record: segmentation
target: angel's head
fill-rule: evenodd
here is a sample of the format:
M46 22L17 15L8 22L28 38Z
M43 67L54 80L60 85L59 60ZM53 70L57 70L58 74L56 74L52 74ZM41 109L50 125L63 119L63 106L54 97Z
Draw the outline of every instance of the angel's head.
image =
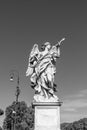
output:
M51 46L52 45L48 42L47 42L43 44L42 43L41 49L44 51L46 49L50 50Z

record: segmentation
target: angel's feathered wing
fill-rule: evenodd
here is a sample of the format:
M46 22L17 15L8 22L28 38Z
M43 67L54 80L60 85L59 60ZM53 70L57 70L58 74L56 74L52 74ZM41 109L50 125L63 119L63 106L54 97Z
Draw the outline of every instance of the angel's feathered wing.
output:
M30 59L36 55L36 54L40 54L39 53L38 45L36 44L35 43L31 51L29 58L28 67L26 72L26 76L32 75L33 73L33 69L35 68L31 67L30 63Z
M31 51L30 56L31 57L35 56L34 55L39 53L38 44L34 44L34 45Z

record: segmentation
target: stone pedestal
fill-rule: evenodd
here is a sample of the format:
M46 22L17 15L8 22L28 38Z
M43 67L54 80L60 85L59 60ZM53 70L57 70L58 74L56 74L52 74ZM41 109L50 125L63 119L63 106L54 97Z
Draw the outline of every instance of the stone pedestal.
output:
M60 130L60 110L61 102L50 102L52 103L48 102L43 102L45 103L41 102L43 103L39 102L41 103L33 103L33 105L35 108L35 124L34 122L35 126L34 124L34 130Z

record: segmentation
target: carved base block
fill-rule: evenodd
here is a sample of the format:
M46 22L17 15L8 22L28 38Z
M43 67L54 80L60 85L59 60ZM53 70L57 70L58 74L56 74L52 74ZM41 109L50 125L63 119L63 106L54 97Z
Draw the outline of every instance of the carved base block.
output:
M51 103L33 103L33 104L35 108L35 123L34 130L60 130L60 110L61 102L53 103L55 102Z

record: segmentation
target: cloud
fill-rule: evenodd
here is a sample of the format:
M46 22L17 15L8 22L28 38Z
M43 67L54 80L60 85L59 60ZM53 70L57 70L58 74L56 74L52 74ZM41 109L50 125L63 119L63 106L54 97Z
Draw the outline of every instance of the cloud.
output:
M78 91L80 92L76 95L74 96L79 97L86 97L87 95L87 89L83 89L85 90Z
M87 117L86 113L87 113L86 109L87 111L87 89L83 89L85 90L80 90L80 91L74 94L68 96L63 100L63 104L61 108L61 122L72 122L78 120L82 118Z
M87 89L85 89L80 91L76 94L70 95L65 98L65 100L63 100L63 104L61 108L61 116L62 122L66 122L66 121L70 122L78 120L82 118L87 117L86 112L87 114L86 109L87 111Z
M87 89L83 89L85 90L81 90L75 94L69 95L68 94L67 98L83 98L87 97Z
M74 111L74 112L81 108L87 107L87 101L84 99L74 99L72 100L65 100L63 105L62 108L63 111Z
M74 112L78 110L76 109L87 108L87 99L86 101L87 95L87 89L83 89L85 90L81 90L76 94L71 95L67 96L63 102L63 105L62 110L65 111L73 111Z
M66 122L71 122L78 121L78 120L83 118L87 118L87 115L84 115L79 113L75 114L77 113L71 113L65 112L67 113L61 113L61 123Z
M86 96L87 94L87 89L83 89L85 90L81 90L80 93L84 96Z

